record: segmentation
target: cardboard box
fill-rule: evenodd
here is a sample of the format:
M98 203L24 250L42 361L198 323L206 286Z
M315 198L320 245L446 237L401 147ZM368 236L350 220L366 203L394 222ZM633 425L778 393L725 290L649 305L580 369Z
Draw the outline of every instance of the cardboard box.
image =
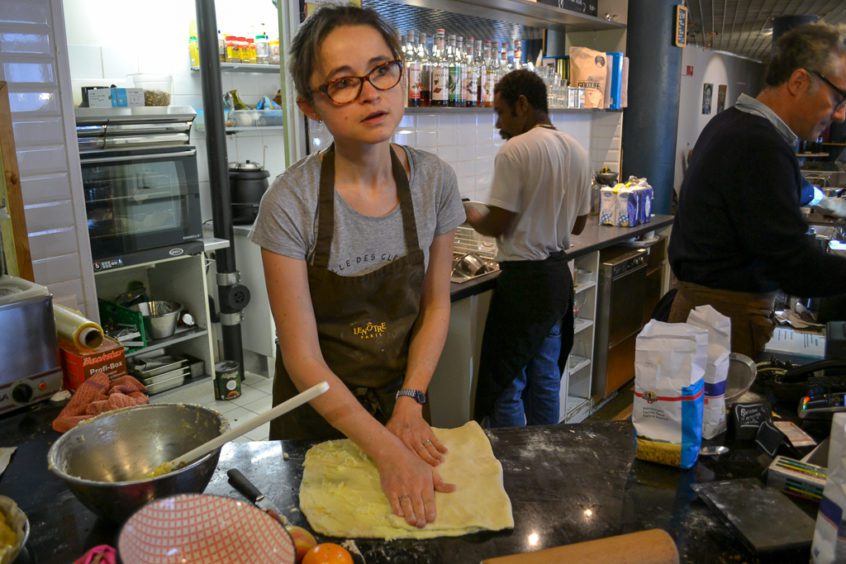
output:
M112 107L143 107L145 104L144 91L140 88L111 88L111 103Z
M71 342L61 339L59 344L61 353L62 367L64 375L64 387L69 390L74 391L87 379L98 373L104 373L112 379L124 375L127 371L124 347L116 340L106 337L102 345L94 350L84 350L76 348Z
M95 88L87 91L87 106L93 108L108 108L112 107L111 98L111 88Z
M88 107L95 108L126 107L143 107L145 104L143 88L121 88L113 87L111 88L102 88L92 89L87 91L87 99Z

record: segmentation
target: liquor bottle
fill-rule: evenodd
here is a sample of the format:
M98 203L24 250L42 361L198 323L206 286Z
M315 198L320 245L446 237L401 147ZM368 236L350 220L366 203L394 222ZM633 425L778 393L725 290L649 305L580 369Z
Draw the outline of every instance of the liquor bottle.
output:
M465 60L465 71L463 98L466 107L475 107L478 105L479 95L478 91L481 66L479 62L481 55L481 41L475 41L472 37L467 39L467 46Z
M460 49L454 34L450 34L448 38L448 67L449 71L448 82L448 105L452 107L463 106L462 95L462 84L463 62ZM459 38L461 41L463 49L463 38Z
M432 56L433 60L431 76L431 106L447 106L449 102L449 93L448 89L449 71L447 56L445 45L445 33L444 29L440 28L436 30L435 39L435 43Z
M484 42L482 57L484 64L481 74L480 83L480 94L479 99L482 106L488 108L493 107L494 87L497 80L497 71L495 63L495 59L492 55L492 45L490 40Z
M507 41L503 41L500 47L499 70L499 74L497 80L501 79L501 78L511 70L508 59L508 53L509 45Z
M431 106L431 91L432 69L432 59L428 51L427 42L427 36L425 32L420 32L419 37L419 42L416 48L416 55L421 67L420 81L421 95L421 106L426 107Z
M407 98L408 106L417 107L421 106L421 63L418 58L416 46L417 44L417 35L416 31L409 31L407 37L407 42L405 48L405 62L408 90L408 94Z
M522 58L522 51L521 42L518 38L513 44L514 45L512 70L519 69L523 67Z

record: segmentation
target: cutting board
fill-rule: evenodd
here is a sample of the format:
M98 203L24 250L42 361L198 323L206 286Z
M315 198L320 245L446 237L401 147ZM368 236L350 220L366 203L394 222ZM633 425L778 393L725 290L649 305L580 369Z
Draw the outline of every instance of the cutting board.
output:
M813 537L816 522L777 489L766 487L758 478L746 478L697 484L692 487L706 503L718 512L738 531L745 542L751 549L760 554L781 550L809 547Z
M678 564L679 560L677 548L672 538L666 531L659 529L652 529L633 533L609 537L525 553L493 558L484 560L482 564L547 564L551 562L625 562L629 564Z

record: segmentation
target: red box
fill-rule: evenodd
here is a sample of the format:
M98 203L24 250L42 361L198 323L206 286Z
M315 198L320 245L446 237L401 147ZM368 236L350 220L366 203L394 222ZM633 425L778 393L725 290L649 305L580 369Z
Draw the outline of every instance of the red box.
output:
M126 374L125 348L117 341L106 336L101 346L93 350L85 350L75 347L70 341L60 340L60 347L64 380L64 387L69 390L74 391L87 379L98 373L104 373L112 379Z

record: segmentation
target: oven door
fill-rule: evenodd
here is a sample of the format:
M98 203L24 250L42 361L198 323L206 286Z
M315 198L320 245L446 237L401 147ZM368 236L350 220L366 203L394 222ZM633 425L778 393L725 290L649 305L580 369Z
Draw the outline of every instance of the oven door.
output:
M195 147L184 145L178 147L87 152L80 154L88 227L93 259L117 256L154 248L180 244L187 240L201 238L199 188Z

